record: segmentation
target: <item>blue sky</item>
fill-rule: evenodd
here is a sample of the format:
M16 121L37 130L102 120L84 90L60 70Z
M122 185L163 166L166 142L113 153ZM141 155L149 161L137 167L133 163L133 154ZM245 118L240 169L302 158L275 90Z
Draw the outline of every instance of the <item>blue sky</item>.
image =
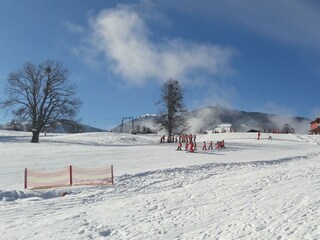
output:
M188 110L213 105L221 105L234 109L313 118L320 115L319 99L320 79L320 1L278 0L261 1L251 0L236 1L226 0L174 0L153 1L85 0L1 0L0 5L0 100L6 100L5 89L6 79L11 71L19 69L27 62L40 63L48 59L59 60L70 70L70 82L77 84L77 94L84 102L78 116L83 123L107 129L118 125L123 117L135 117L149 113L158 113L159 110L155 103L160 100L160 88L167 79L172 78L179 80L185 91L185 102ZM0 110L0 123L7 122L11 117Z

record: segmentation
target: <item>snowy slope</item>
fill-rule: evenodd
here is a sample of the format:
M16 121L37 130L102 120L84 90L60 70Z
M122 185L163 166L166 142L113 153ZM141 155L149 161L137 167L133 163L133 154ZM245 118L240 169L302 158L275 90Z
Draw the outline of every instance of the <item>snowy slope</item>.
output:
M197 136L198 149L201 149L202 141L215 141L225 139L226 149L210 151L199 150L194 154L176 150L176 144L159 144L159 136L153 135L144 136L124 134L104 133L65 134L41 136L39 144L29 144L31 133L0 131L0 180L0 239L240 239L317 239L320 235L320 166L319 161L320 149L318 136L272 134L273 140L267 140L269 135L262 134L262 139L258 141L255 133L209 134ZM41 170L54 170L70 165L97 167L113 164L115 169L116 182L114 187L77 187L36 191L23 191L23 171L25 167ZM70 193L64 197L60 196L65 190Z

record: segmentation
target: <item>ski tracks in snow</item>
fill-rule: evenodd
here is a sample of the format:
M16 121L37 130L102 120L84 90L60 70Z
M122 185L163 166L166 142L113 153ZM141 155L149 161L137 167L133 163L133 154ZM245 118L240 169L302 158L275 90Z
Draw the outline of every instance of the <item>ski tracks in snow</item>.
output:
M110 234L116 239L236 239L240 238L265 239L313 239L320 235L320 230L317 226L320 211L317 196L319 195L320 169L309 162L318 160L313 156L281 160L279 164L267 164L263 162L261 164L215 165L196 166L189 168L153 172L120 178L117 189L119 196L125 193L129 199L128 205L132 204L131 209L137 209L124 217L128 222L120 229L115 226L116 231ZM130 192L121 190L125 185Z
M320 235L319 220L320 214L319 199L320 167L318 163L319 153L270 161L243 163L214 163L182 168L177 168L141 173L133 175L124 175L116 178L116 183L114 187L84 187L32 192L0 192L1 199L0 203L1 217L0 231L5 234L6 239L202 239L314 239ZM65 197L61 197L62 191L69 191Z

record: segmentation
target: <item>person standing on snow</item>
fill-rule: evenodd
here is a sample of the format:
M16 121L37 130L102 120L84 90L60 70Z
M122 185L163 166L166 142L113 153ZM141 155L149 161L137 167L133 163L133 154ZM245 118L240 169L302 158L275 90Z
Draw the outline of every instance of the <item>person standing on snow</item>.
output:
M205 140L203 143L203 146L202 150L207 150L206 144Z
M213 150L213 142L211 140L209 144L208 150Z
M181 152L182 148L181 150L182 144L179 140L177 150L180 150Z
M261 133L262 132L258 131L258 136L257 140L260 140Z
M194 146L193 141L190 141L190 142L189 146L190 144L189 148L189 152L195 153L194 152Z

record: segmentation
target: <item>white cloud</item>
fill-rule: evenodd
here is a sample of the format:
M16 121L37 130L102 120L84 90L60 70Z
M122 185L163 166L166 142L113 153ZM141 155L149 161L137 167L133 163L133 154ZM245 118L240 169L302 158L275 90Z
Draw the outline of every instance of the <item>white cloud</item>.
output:
M142 84L146 81L153 79L161 81L165 81L169 78L174 78L183 81L189 80L190 76L196 71L200 71L211 76L216 75L233 73L230 62L237 51L230 47L223 47L210 44L202 44L188 41L181 39L161 39L155 43L151 39L151 32L145 21L141 16L133 7L121 5L116 8L103 11L97 16L92 18L90 22L91 32L89 39L90 44L85 52L94 52L103 56L107 63L108 68L123 79L133 84Z

